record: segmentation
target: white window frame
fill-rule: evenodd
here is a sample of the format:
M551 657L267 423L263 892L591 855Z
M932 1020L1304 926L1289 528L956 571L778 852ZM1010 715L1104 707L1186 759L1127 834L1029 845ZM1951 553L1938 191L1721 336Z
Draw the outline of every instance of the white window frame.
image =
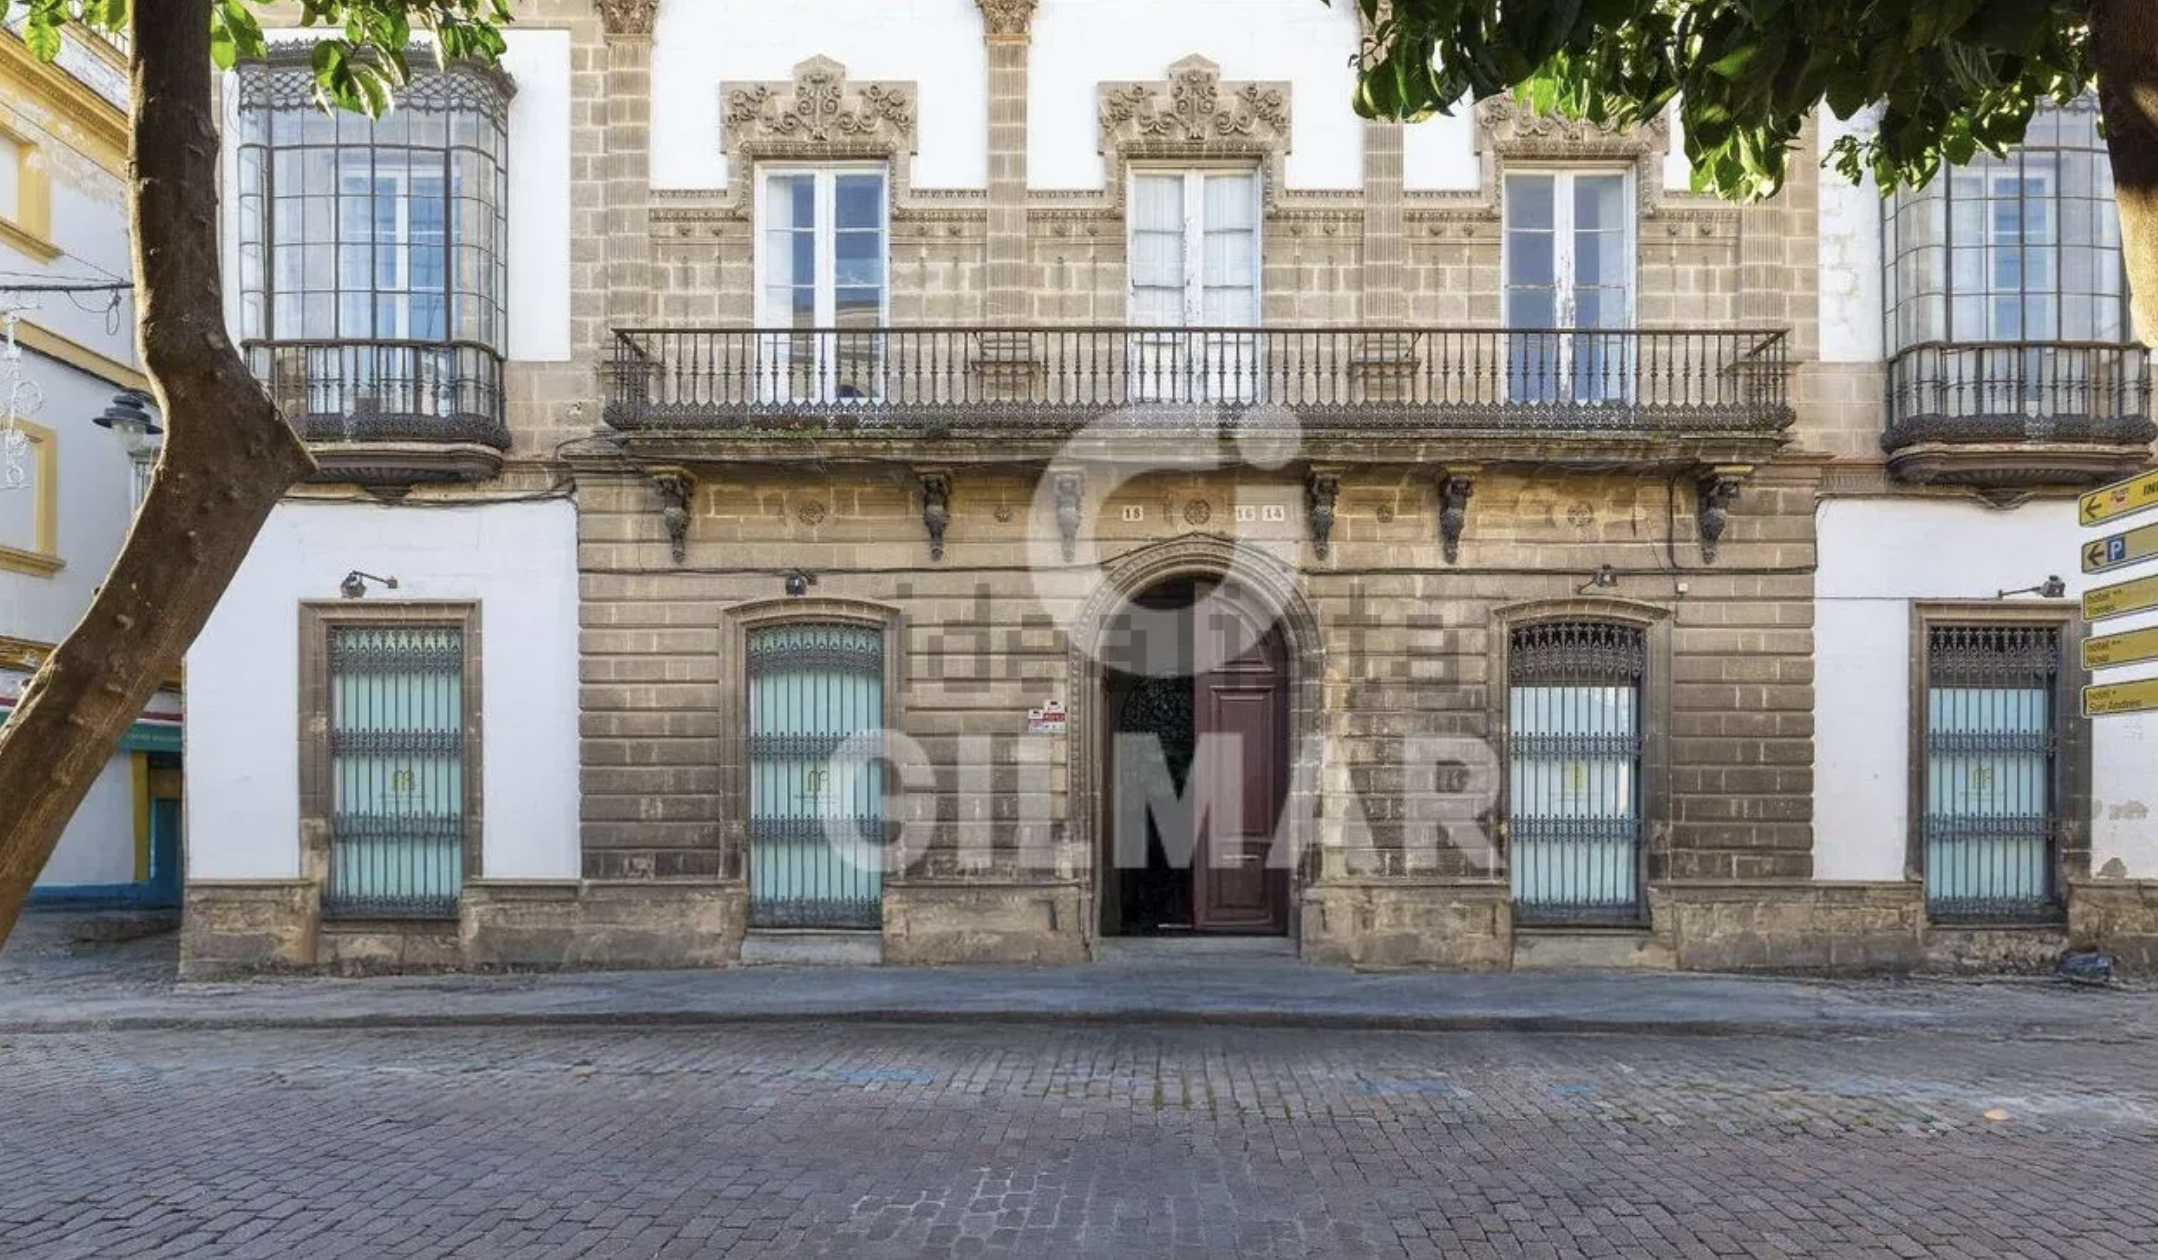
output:
M1552 215L1554 326L1559 331L1553 366L1557 381L1566 383L1563 397L1536 401L1587 402L1616 402L1622 399L1579 399L1573 398L1575 331L1631 332L1637 328L1639 281L1637 173L1634 167L1513 165L1500 176L1500 210L1499 313L1502 329L1512 329L1509 308L1514 287L1511 276L1510 182L1517 176L1550 177L1553 181ZM1620 177L1622 202L1625 207L1623 236L1625 309L1622 323L1589 331L1578 328L1574 180L1579 176ZM1629 399L1634 395L1632 364L1622 369L1623 397ZM1502 390L1511 393L1514 375L1510 364L1500 382Z
M1143 177L1181 176L1184 182L1182 228L1184 238L1183 322L1186 327L1204 327L1205 274L1205 181L1209 176L1240 175L1250 179L1252 200L1251 258L1254 328L1263 324L1263 262L1265 225L1262 174L1257 165L1246 163L1132 165L1127 172L1127 207L1136 203L1136 183ZM1132 238L1137 226L1126 211L1127 284L1126 291L1127 311L1136 288L1136 278L1129 264Z
M868 397L842 400L838 395L838 355L831 335L814 335L813 398L793 399L792 348L795 334L784 330L782 314L773 310L769 297L768 264L769 184L773 178L807 176L813 180L814 265L812 327L827 330L836 327L836 180L843 174L876 174L882 181L877 230L882 251L877 329L889 327L892 292L891 230L891 175L888 163L870 161L817 163L758 163L754 171L752 252L753 324L769 331L758 337L755 349L760 396L766 401L871 402L883 394L881 387ZM882 340L873 379L882 382Z
M1128 208L1137 203L1136 185L1141 178L1182 177L1183 290L1181 327L1204 332L1155 329L1132 337L1126 353L1127 394L1131 402L1251 404L1260 400L1266 378L1264 338L1257 331L1264 323L1263 265L1265 228L1263 174L1256 164L1246 162L1133 164L1126 173L1126 300L1127 324L1136 297L1137 279L1131 263L1137 226ZM1251 321L1248 332L1213 328L1205 322L1206 179L1234 175L1248 180L1251 197Z

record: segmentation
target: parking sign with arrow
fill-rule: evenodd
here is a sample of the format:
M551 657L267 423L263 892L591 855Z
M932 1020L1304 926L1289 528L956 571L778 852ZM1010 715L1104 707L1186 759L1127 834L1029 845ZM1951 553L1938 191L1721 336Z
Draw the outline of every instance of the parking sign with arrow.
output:
M2089 542L2082 547L2082 571L2086 573L2104 572L2158 556L2158 524L2150 524Z

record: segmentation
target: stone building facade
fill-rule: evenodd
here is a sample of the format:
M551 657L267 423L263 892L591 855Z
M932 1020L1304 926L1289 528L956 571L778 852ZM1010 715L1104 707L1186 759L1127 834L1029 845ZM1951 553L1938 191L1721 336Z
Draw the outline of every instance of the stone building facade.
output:
M530 0L501 71L447 70L395 133L308 121L278 94L278 56L227 83L233 324L325 466L277 515L193 655L186 969L728 965L819 932L896 963L1084 960L1114 934L1287 934L1310 961L1474 968L1575 964L1850 971L2036 964L2083 944L2145 963L2158 936L2158 831L2134 805L2152 753L2139 725L2092 730L2072 713L2077 615L2060 599L1993 597L2074 560L2072 493L2149 457L2148 383L2123 327L1991 330L1964 341L2077 344L2064 393L2017 385L2012 433L1939 335L1888 344L1890 268L1876 198L1816 169L1842 122L1808 129L1777 197L1741 207L1696 194L1671 126L1616 134L1491 102L1415 127L1357 121L1347 106L1354 8L1288 0L926 0L919 4ZM1984 255L2044 244L2034 211Z

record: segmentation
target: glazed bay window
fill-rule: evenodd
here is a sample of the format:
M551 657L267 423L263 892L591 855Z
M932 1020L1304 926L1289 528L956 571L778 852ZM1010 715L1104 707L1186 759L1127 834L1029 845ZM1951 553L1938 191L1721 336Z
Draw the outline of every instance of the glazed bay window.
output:
M1946 442L2148 443L2147 354L2127 336L2124 274L2111 168L2092 99L2045 107L2034 116L2023 144L2003 158L1982 154L1967 165L1945 169L1923 189L1898 193L1884 203L1887 341L1890 359L1888 448Z
M507 332L506 117L512 85L497 69L461 64L438 70L416 55L414 76L382 119L322 111L312 100L312 75L305 63L277 52L238 71L239 162L237 180L241 326L250 363L292 423L314 442L451 442L506 446L500 379Z
M2046 919L2056 912L2055 847L2064 745L2062 692L2063 632L2059 624L1937 621L1925 625L1918 836L1928 910L1935 920L1991 922Z

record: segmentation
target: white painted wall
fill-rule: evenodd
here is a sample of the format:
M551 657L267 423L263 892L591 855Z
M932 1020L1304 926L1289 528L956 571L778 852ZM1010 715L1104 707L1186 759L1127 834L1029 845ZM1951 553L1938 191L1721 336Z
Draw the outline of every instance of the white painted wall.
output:
M131 757L123 753L111 759L93 782L88 794L70 821L49 861L35 882L42 887L127 884L134 882L136 845Z
M1403 149L1405 191L1476 191L1481 185L1481 167L1477 154L1473 102L1465 99L1454 107L1452 115L1440 115L1405 127Z
M35 352L25 351L20 362L24 379L36 386L43 399L27 418L53 431L57 449L57 547L65 566L52 576L37 576L0 569L0 634L51 644L64 637L80 617L120 547L132 520L132 467L120 439L92 422L109 404L119 387ZM0 517L10 525L0 542L27 547L21 526L27 523L34 487L0 490L0 495L19 496Z
M566 501L437 508L360 503L287 503L277 509L187 659L190 708L185 759L189 879L289 879L298 875L298 616L302 601L336 600L339 580L352 569L400 579L396 593L370 592L369 599L474 601L480 606L483 725L483 875L492 878L578 878L580 871L577 722L577 604L574 508Z
M849 79L914 81L918 89L917 147L910 178L914 188L984 188L987 180L987 64L981 14L975 0L663 0L656 19L651 69L651 183L655 189L721 190L730 178L721 130L725 89L743 83L789 81L797 64L820 54L844 65ZM1043 43L1036 37L1034 65L1039 74Z
M1869 174L1857 186L1830 168L1819 172L1820 359L1827 362L1875 362L1883 358L1883 311L1882 205L1878 185ZM1824 108L1817 117L1822 154L1841 136L1870 133L1875 124L1871 112L1863 112L1846 122Z
M1208 0L1204 3L1169 3L1164 0L1043 0L1034 18L1029 76L1028 181L1036 189L1100 189L1106 168L1098 149L1098 86L1102 81L1162 80L1171 64L1196 53L1218 64L1226 81L1273 80L1289 82L1292 135L1284 175L1287 188L1350 189L1361 188L1363 122L1353 113L1354 58L1359 46L1358 18L1353 4L1322 5L1314 0ZM1419 159L1419 173L1430 170L1428 155Z
M1666 191L1691 191L1692 166L1684 147L1685 132L1680 110L1680 101L1674 99L1666 114L1668 142L1669 146L1663 161L1663 186Z
M2045 502L2003 512L1962 501L1894 500L1829 500L1819 512L1815 873L1822 880L1896 879L1902 876L1909 823L1909 668L1912 603L1925 600L1990 599L2000 590L2030 586L2055 573L2067 580L2071 601L2087 587L2121 581L2119 574L2086 579L2079 572L2079 544L2095 534L2078 526L2072 501ZM2093 870L2102 872L2118 859L2120 875L2158 878L2158 820L2150 811L2158 792L2158 725L2147 715L2092 720ZM2096 631L2107 634L2158 622L2149 614L2101 622ZM2158 665L2102 671L2101 681L2122 681L2158 673Z

